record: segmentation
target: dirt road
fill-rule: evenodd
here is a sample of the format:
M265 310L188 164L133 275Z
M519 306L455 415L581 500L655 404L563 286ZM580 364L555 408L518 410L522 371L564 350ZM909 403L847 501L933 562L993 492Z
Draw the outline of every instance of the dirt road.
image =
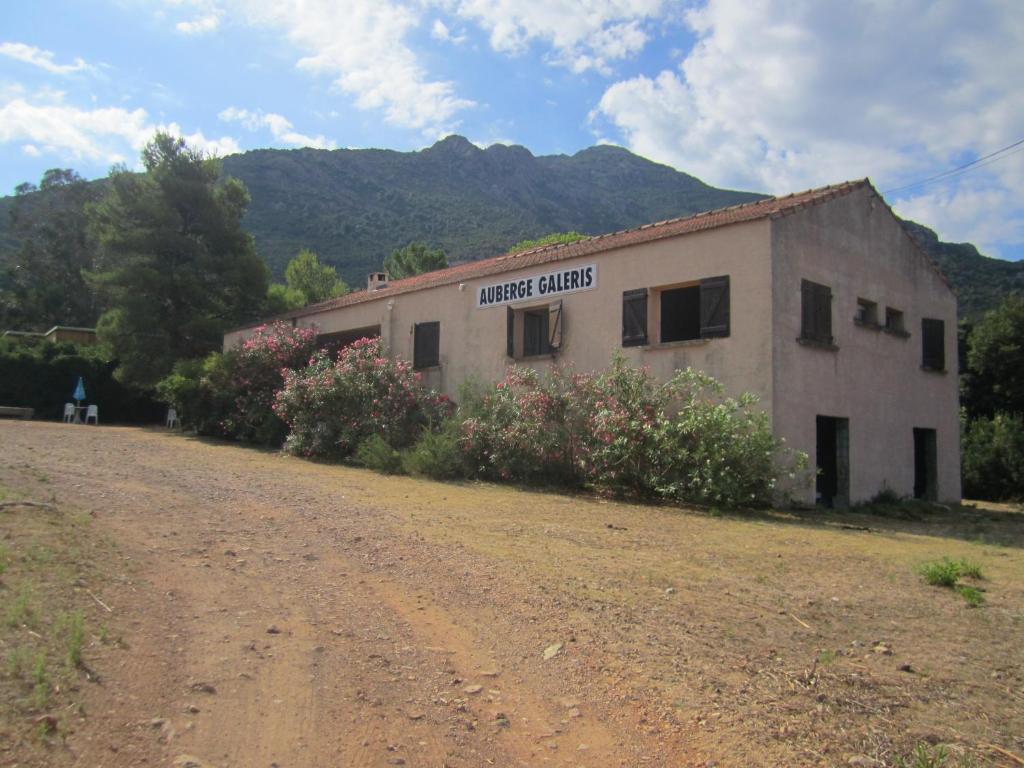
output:
M917 743L948 742L963 754L985 755L988 743L1019 753L1024 747L1024 659L1019 639L1024 628L1024 562L1019 544L988 545L898 531L855 530L791 519L733 519L477 485L445 485L302 461L275 454L146 430L0 422L0 482L91 514L97 531L114 539L119 555L98 595L127 641L124 649L93 644L85 651L104 683L89 689L85 715L66 737L66 757L81 766L517 766L642 766L846 765L860 755L882 764ZM984 610L922 584L913 567L924 558L965 552L983 564L992 584ZM989 519L1003 538L1021 533L1018 516Z

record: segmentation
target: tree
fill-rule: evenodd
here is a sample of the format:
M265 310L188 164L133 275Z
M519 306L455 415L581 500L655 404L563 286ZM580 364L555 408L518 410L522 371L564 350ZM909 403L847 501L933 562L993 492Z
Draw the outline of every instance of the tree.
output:
M143 151L144 175L116 169L110 174L110 190L101 203L92 209L91 224L101 248L99 268L93 278L109 308L97 324L101 339L110 344L120 364L119 375L126 382L150 387L171 370L176 360L200 357L221 347L223 331L257 315L267 294L267 268L257 256L252 238L240 226L250 198L243 184L233 178L221 179L221 162L169 135L159 132Z
M967 342L967 370L964 375L963 386L964 404L970 416L992 416L998 412L1024 414L1024 297L1010 294L998 308L987 313L970 331Z
M87 284L84 274L94 266L97 246L89 233L86 208L103 194L101 188L84 180L71 169L50 169L45 172L39 186L27 183L18 185L11 212L11 232L20 242L20 246L0 269L0 320L4 327L26 330L46 330L54 325L93 326L99 313L92 288Z
M539 248L545 246L559 244L566 244L578 241L587 238L588 236L575 231L560 233L554 233L532 240L523 240L512 246L510 251L517 252Z
M349 291L347 284L339 278L334 267L326 264L321 265L317 255L308 249L302 249L288 264L285 271L285 277L288 288L300 292L304 298L306 304L316 303L343 295Z
M406 247L396 250L384 260L384 269L391 279L400 279L445 268L449 265L443 249L430 250L423 242L412 242Z

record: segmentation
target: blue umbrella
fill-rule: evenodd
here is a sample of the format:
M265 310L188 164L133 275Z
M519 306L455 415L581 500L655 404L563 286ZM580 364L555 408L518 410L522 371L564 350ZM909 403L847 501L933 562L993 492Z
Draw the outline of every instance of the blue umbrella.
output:
M76 406L80 406L80 402L86 398L83 378L79 375L76 387L72 396L72 397L76 402Z

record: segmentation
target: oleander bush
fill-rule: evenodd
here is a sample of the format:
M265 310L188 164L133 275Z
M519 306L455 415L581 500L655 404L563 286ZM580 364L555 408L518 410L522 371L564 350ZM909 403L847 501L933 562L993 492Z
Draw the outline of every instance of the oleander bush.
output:
M302 456L341 459L349 458L362 442L376 434L394 450L401 450L413 444L423 429L438 428L454 409L448 398L426 389L409 362L390 358L385 354L379 339L363 338L342 349L335 359L323 352L316 353L307 368L285 372L282 390L278 392L274 410L290 429L284 446L290 452Z
M789 453L772 433L767 415L757 407L757 398L749 393L737 398L724 397L721 386L710 377L692 370L680 371L667 383L659 383L646 368L631 368L619 354L608 371L600 374L572 373L557 369L545 377L530 369L513 367L499 384L460 411L463 450L470 473L492 479L588 487L603 493L647 497L720 506L758 506L772 503L781 476L798 474L807 460L802 455Z
M173 372L157 385L157 391L164 400L177 408L181 421L201 434L224 437L264 445L282 445L287 434L287 427L274 411L275 396L284 384L284 372L307 365L316 347L316 332L309 328L295 328L283 322L258 328L253 336L236 349L223 353L213 353L204 359L181 361L175 365Z

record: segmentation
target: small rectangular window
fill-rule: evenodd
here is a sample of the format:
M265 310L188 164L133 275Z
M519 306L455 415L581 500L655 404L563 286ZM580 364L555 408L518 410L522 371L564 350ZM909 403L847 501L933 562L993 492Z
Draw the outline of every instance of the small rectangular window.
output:
M439 338L440 322L436 322L417 323L414 327L414 344L413 365L414 369L420 369L439 366Z
M945 371L945 354L944 321L939 319L922 318L922 367L927 370L940 371Z
M859 325L878 329L878 310L877 303L863 298L858 298L856 313L854 319L855 323Z
M833 345L831 311L832 295L829 287L804 279L801 284L802 306L801 331L800 339L824 345Z
M648 292L647 288L642 288L623 292L622 330L622 343L623 347L636 346L647 345L648 302Z
M897 309L890 307L886 307L885 325L885 329L890 332L900 334L905 333L903 312Z

